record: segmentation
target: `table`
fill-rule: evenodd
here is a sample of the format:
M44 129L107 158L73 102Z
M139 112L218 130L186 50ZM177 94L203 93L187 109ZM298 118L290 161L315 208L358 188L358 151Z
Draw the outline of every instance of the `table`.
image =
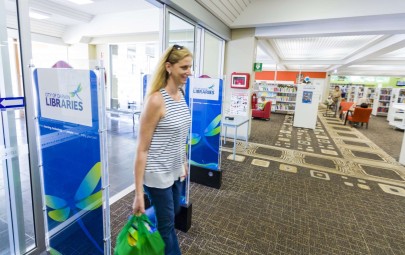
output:
M139 119L140 113L141 115L141 110L137 109L123 110L117 109L107 108L107 112L121 114L127 114L132 115L133 127L135 126L135 115L137 115Z
M222 120L222 125L224 128L224 144L226 144L226 141L227 127L230 127L235 128L234 136L233 155L233 160L235 160L236 150L236 146L237 128L246 123L249 125L250 118L242 116L229 116L235 118L232 120L228 120L224 118ZM248 136L249 128L247 128L246 137L246 142L245 146L247 146L248 142Z

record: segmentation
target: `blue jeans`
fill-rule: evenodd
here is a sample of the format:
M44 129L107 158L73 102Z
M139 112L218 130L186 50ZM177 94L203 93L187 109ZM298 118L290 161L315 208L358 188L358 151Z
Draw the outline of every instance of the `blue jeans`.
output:
M150 200L154 208L155 213L156 217L156 221L158 230L164 241L165 245L165 255L181 255L181 253L178 242L176 234L174 225L175 219L175 215L179 212L180 208L181 182L176 180L172 186L164 189L154 188L148 187L144 185L144 189Z

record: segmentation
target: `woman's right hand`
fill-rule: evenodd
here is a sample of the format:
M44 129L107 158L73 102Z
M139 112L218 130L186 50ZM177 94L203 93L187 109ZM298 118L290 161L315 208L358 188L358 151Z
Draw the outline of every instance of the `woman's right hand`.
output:
M137 214L136 215L140 214L144 214L145 212L145 207L144 196L140 194L136 194L134 199L133 206L133 214Z

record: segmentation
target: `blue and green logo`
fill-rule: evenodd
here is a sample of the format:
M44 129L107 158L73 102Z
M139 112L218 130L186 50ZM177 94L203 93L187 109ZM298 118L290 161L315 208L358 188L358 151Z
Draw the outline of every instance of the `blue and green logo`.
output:
M48 106L61 108L79 111L83 111L83 105L82 100L79 94L82 90L82 87L80 82L75 89L67 95L67 94L54 93L50 93L46 92L45 95L46 105ZM77 98L78 100L75 99Z
M72 98L76 97L81 101L83 100L79 97L78 93L82 91L81 83L79 83L76 89L72 92L70 92L71 99Z
M62 197L46 194L45 199L49 218L57 222L63 222L76 213L80 211L91 211L101 207L103 202L102 199L102 191L99 186L102 175L101 162L97 162L88 172L77 189L74 197ZM77 218L77 222L91 242L95 244L98 250L102 252L102 249L90 234L89 231L83 223L81 218ZM55 249L52 254L59 254Z

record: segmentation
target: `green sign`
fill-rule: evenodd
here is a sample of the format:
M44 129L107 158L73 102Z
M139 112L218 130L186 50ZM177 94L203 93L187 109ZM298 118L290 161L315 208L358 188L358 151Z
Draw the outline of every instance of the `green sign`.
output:
M255 72L261 72L262 70L262 63L254 63L253 70Z

